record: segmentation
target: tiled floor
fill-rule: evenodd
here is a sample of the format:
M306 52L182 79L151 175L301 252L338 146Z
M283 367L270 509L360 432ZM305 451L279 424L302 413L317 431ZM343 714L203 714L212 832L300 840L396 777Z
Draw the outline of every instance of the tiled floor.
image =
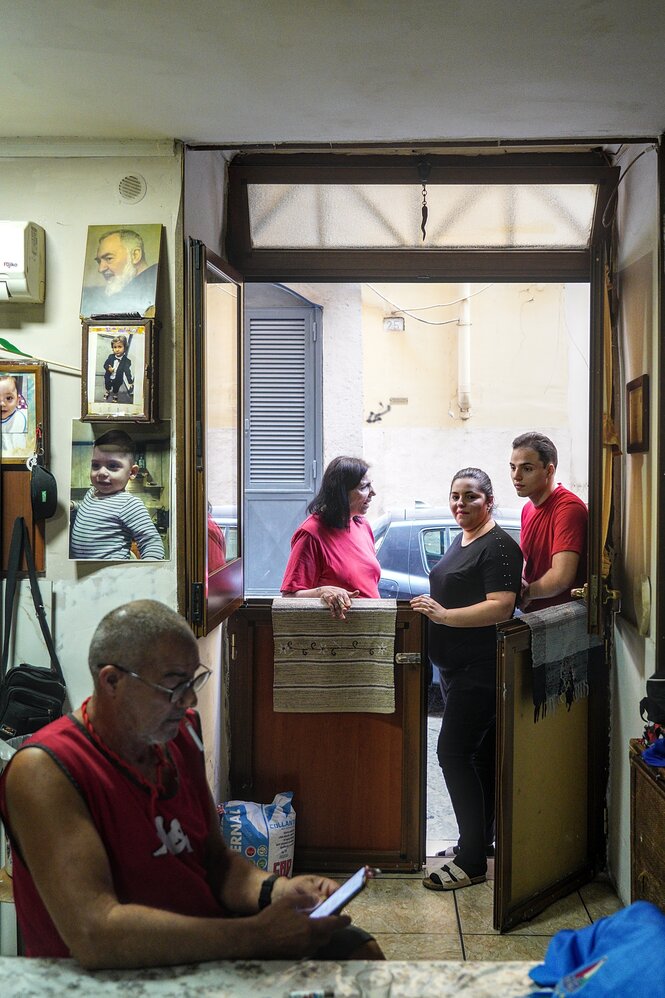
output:
M386 874L373 881L346 909L355 923L375 935L389 960L542 960L551 937L562 928L579 928L619 909L621 904L610 884L603 880L597 880L552 905L537 917L501 936L492 927L493 885L491 881L457 891L435 892L423 888L421 874Z
M489 860L487 882L457 891L435 892L422 888L422 874L383 874L369 885L346 909L356 924L375 935L389 960L543 960L550 938L562 928L580 928L618 910L622 905L608 881L599 879L555 903L538 916L501 935L493 929L493 860ZM428 870L443 861L435 859L436 852L457 843L457 825L436 757L436 743L441 722L439 717L430 716L428 720L427 829Z

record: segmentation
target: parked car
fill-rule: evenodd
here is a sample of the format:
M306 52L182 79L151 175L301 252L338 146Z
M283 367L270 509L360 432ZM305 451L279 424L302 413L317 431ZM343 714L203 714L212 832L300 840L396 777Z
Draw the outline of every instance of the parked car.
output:
M413 596L429 591L429 573L455 537L461 530L452 516L448 507L433 507L421 505L408 509L403 509L389 512L380 517L373 527L377 557L381 566L381 578L379 582L380 597L408 600ZM498 514L494 517L497 524L504 529L519 543L520 535L520 513L512 511L506 514Z
M434 507L420 505L416 507L387 512L373 526L377 557L381 566L381 576L378 587L381 598L407 599L429 591L429 574L460 530L448 507ZM441 704L438 669L430 663L428 713L434 714L440 712ZM495 522L519 543L520 537L520 514L516 512L494 515Z

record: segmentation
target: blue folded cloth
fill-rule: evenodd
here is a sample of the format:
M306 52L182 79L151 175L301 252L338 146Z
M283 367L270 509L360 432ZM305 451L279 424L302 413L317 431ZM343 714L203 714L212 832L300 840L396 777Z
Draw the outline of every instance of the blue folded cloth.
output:
M654 767L665 767L665 738L659 738L649 746L642 752L642 757L645 762Z
M663 958L665 951L665 916L654 904L639 901L581 930L563 930L556 934L549 944L544 963L532 969L529 974L541 990L531 992L531 996L548 996L559 998L569 995L578 995L582 998L654 998L665 993Z

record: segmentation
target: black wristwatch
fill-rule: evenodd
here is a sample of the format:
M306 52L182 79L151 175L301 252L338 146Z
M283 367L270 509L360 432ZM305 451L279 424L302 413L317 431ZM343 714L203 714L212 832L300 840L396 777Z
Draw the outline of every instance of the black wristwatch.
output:
M265 908L271 903L273 888L275 883L278 878L279 874L275 873L266 878L262 883L259 894L258 905L259 910L263 910Z

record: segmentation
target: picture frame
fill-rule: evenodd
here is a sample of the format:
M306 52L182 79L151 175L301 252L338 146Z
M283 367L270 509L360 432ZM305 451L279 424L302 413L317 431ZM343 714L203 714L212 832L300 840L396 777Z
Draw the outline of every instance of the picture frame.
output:
M649 411L650 407L649 394L649 374L644 374L629 382L626 387L626 426L627 444L626 448L628 453L644 453L649 451Z
M86 421L135 422L156 422L155 333L156 326L154 318L113 322L82 320L81 420Z
M25 465L27 459L36 454L46 455L47 439L46 414L47 366L40 362L24 362L2 359L0 363L0 394L2 398L1 464L14 465Z
M156 316L159 272L163 226L159 223L92 225L88 227L80 308L81 319L100 318L109 319L151 317Z
M109 426L108 421L95 422L72 420L70 494L69 557L71 561L115 562L137 565L172 559L172 536L171 527L173 499L171 422L166 420L156 424L123 425Z

